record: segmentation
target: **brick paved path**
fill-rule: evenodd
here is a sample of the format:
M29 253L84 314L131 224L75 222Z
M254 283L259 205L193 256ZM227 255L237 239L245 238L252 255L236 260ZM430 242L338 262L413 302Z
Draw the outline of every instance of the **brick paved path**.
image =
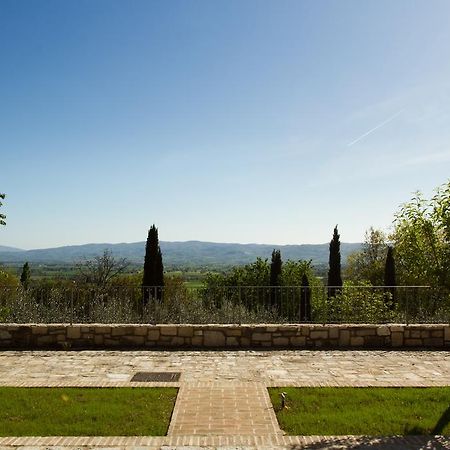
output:
M56 352L35 351L13 352L0 352L0 386L179 386L180 390L167 437L46 437L0 438L0 450L14 447L45 448L49 446L85 448L94 446L121 449L139 447L168 449L173 448L244 448L248 450L254 448L292 449L309 448L392 448L401 449L450 448L450 440L445 438L410 437L386 438L308 436L284 436L277 423L266 388L272 386L450 386L450 352L446 351L332 351L238 351L207 352L105 351ZM178 383L134 383L129 380L137 371L179 371L182 375Z
M266 388L262 383L219 383L183 384L179 392L168 435L252 435L261 436L282 434L280 429Z

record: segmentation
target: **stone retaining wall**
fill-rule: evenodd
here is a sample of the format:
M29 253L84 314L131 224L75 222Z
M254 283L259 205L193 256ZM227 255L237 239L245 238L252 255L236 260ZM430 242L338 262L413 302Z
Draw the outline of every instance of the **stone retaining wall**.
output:
M450 348L450 324L441 324L401 325L397 324L375 325L350 324L330 325L309 324L293 325L268 324L248 325L145 325L77 324L73 325L61 324L0 324L0 349L12 349L57 348L61 349L82 348L243 348L255 347L260 348L394 348L405 347Z

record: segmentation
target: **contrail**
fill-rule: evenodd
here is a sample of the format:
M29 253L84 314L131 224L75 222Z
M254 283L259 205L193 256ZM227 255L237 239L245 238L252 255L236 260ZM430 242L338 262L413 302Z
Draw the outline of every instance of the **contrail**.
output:
M372 133L378 129L382 127L393 120L405 110L403 109L402 109L384 121L368 131L354 140L347 144L348 148L352 146Z

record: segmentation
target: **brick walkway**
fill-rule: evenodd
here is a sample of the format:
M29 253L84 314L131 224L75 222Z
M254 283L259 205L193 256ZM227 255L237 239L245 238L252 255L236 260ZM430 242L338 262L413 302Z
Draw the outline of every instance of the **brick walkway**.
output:
M450 440L446 438L410 437L387 438L311 436L284 436L278 425L266 388L272 386L450 386L450 352L446 351L332 351L238 351L207 352L105 351L56 352L35 351L13 352L0 352L0 386L178 386L180 389L167 437L44 437L0 438L0 450L22 447L43 449L51 446L73 448L102 447L116 449L143 447L150 449L196 448L251 449L256 448L277 449L360 448L431 449L450 448ZM179 383L138 383L129 381L137 371L177 371L182 373Z
M237 383L229 382L225 383L183 384L179 392L168 435L251 435L262 436L282 434L280 429L266 388L262 383Z

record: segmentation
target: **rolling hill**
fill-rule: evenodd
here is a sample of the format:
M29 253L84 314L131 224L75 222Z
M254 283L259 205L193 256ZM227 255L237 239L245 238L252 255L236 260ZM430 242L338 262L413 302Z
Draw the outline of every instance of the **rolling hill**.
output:
M283 260L311 259L315 265L328 264L328 244L277 245L257 244L218 243L197 241L175 242L162 241L160 244L163 255L165 266L190 267L194 268L219 267L244 264L252 262L258 257L270 258L272 250L276 248L281 250ZM5 264L29 262L44 264L72 264L102 254L104 250L109 249L117 257L126 257L131 263L143 264L145 248L145 242L111 244L105 243L67 246L53 248L29 250L28 251L6 247L0 247L0 262ZM349 253L360 249L361 243L341 243L341 251L342 259L344 263Z

